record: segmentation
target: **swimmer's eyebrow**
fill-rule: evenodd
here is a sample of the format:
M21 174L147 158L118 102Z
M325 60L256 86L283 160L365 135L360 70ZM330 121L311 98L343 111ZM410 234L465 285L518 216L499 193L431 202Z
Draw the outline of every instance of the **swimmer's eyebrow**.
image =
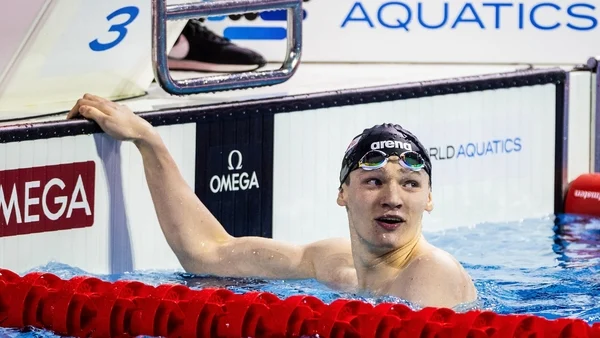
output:
M417 171L413 171L409 169L405 168L399 168L398 171L400 171L403 175L410 176L415 176L421 177L424 175L423 172L424 170ZM371 170L362 170L358 173L361 178L362 176L372 174L385 175L385 172L383 168L377 168L379 169Z
M368 175L371 175L376 174L382 176L380 175L385 175L384 169L382 168L377 168L379 169L369 170L361 170L358 172L358 176L361 177Z

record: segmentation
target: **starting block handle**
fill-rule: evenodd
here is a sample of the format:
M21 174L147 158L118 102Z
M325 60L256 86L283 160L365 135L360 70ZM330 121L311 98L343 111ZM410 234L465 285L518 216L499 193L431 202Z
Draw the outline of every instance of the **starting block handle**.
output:
M240 89L267 86L283 83L293 76L300 62L302 37L302 0L211 0L192 3L166 5L167 0L152 0L152 60L154 73L157 83L167 92L174 95L185 95L226 90ZM177 20L194 19L214 15L224 15L256 11L287 9L287 51L285 59L281 67L277 70L244 72L240 73L210 76L181 80L173 80L168 69L166 32L167 20Z

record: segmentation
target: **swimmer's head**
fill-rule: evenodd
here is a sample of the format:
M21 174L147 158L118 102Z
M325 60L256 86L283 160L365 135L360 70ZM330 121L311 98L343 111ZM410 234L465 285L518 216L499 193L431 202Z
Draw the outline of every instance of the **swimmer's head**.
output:
M430 187L431 185L431 172L432 168L430 159L421 142L410 132L397 124L385 123L386 124L377 125L365 130L354 138L348 147L344 155L339 179L342 186L352 171L360 168L364 170L374 170L382 167L387 163L387 159L391 156L398 156L400 159L400 163L404 168L415 171L423 170L428 174Z

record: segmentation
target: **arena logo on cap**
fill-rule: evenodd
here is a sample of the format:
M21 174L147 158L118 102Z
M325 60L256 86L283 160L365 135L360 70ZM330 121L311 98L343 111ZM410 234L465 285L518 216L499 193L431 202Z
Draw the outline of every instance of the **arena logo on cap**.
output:
M412 151L412 145L408 143L400 141L393 141L389 140L387 141L378 141L371 143L371 149L375 150L384 149L403 149L408 151Z

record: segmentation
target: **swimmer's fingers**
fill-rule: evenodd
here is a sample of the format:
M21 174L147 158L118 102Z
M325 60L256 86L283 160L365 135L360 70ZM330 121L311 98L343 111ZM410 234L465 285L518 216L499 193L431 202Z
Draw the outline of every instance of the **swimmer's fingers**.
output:
M86 105L82 105L78 110L81 115L86 118L89 119L93 120L100 124L106 117L106 114L96 108L92 106Z
M147 133L147 129L152 127L149 123L133 113L133 111L124 105L120 105L110 101L94 95L86 94L83 98L79 99L74 106L69 112L67 116L68 119L74 118L80 116L96 122L102 129L105 133L118 140L134 140L139 139Z
M113 109L118 110L121 106L109 100L90 94L85 94L83 98L79 99L76 103L68 113L67 115L67 119L71 119L81 115L79 110L81 106L85 105L94 107L104 113L110 115L113 113Z
M80 109L79 101L77 101L77 103L72 107L68 113L66 118L68 119L72 119L78 116L79 116L79 107Z
M79 99L67 115L67 119L71 119L81 115L80 108L83 106L93 106L95 107L96 102L84 99Z
M106 103L99 101L84 99L79 99L76 104L74 108L77 112L81 113L80 109L84 106L88 106L96 108L99 111L104 114L109 116L113 115L115 109Z
M112 101L102 97L94 95L95 94L86 93L85 95L84 93L83 99L94 101L106 104L106 105L116 109L120 106L116 103Z

